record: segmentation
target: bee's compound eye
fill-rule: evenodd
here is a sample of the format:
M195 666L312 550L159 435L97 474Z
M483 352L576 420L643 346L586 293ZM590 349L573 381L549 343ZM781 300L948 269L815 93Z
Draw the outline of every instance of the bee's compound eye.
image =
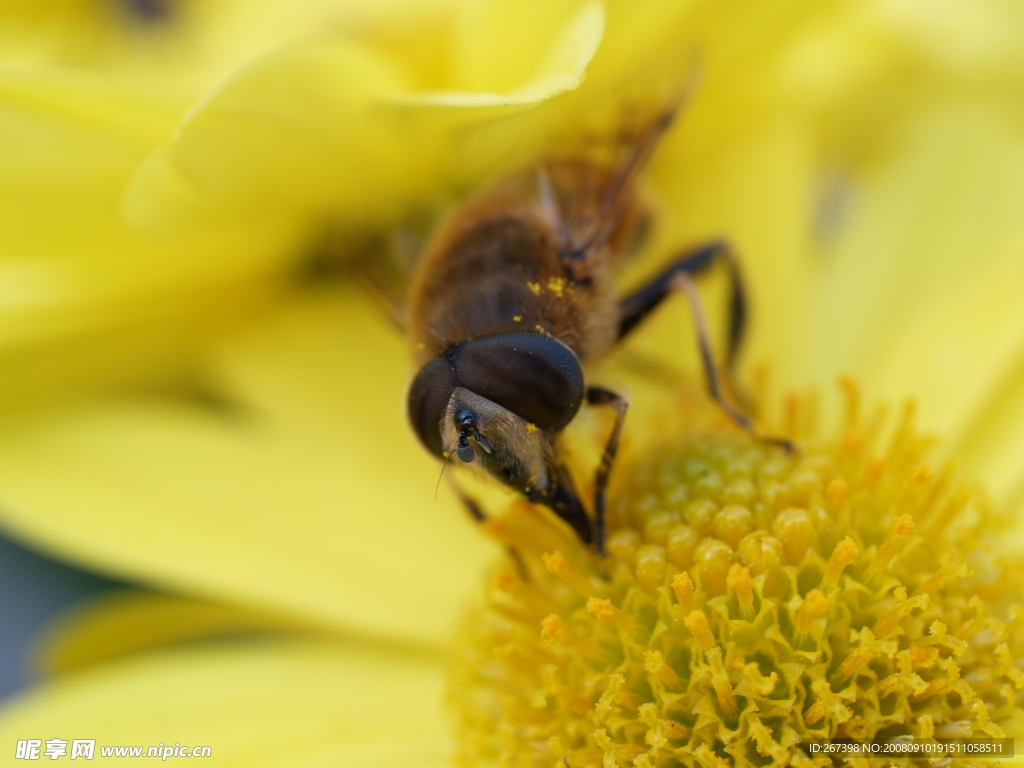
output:
M584 393L584 380L580 362L572 350L558 339L538 333L523 332L499 334L481 337L466 342L455 361L455 371L460 385L516 414L541 429L558 431L568 425L580 407Z
M407 403L409 420L421 442L426 448L439 457L444 458L444 448L438 425L444 415L453 390L456 386L454 372L449 360L438 357L426 364L417 375L410 386Z

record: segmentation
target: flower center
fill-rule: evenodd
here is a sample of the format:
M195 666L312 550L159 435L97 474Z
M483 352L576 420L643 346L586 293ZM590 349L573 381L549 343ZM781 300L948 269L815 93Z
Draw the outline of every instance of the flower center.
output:
M801 756L797 741L810 738L1003 737L1003 727L1023 703L1024 675L1018 665L1024 653L1024 611L1012 602L1020 592L1009 575L1013 564L988 546L1003 522L977 493L954 483L948 468L935 473L926 464L929 443L914 433L911 408L883 444L880 419L865 424L857 415L856 394L851 388L847 422L832 440L806 436L796 457L719 428L700 430L616 468L618 483L610 503L608 556L602 561L541 510L522 502L488 528L511 548L464 627L451 685L462 762L466 765L539 766L786 766ZM791 413L794 425L808 421L798 402Z

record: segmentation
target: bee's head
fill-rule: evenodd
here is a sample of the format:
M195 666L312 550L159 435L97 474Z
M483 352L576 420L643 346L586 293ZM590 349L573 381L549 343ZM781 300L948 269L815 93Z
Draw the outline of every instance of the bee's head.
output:
M538 492L543 493L551 486L549 467L551 439L571 421L582 403L584 388L582 369L574 351L557 339L540 333L518 332L480 337L452 346L424 366L412 383L408 399L409 418L422 443L442 459L453 452L466 464L480 458L480 464L491 476L533 498Z

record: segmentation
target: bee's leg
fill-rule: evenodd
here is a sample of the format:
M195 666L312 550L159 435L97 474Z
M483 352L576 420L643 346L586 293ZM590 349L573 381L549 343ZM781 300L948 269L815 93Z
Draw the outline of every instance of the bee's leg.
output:
M453 482L451 484L457 496L474 522L481 523L487 520L488 516L482 509L477 501L464 492ZM505 549L515 568L521 580L530 583L531 579L522 555L514 546L508 545Z
M687 252L647 284L620 302L619 340L623 338L638 325L668 296L679 286L675 282L678 274L698 276L721 261L728 267L731 286L730 291L727 346L725 364L727 370L732 371L742 342L746 325L747 309L746 294L740 269L727 243L720 241L714 241Z
M790 453L795 452L795 447L789 440L779 437L761 435L748 418L726 398L722 390L721 381L711 351L708 333L698 293L690 277L684 273L679 273L675 278L676 285L687 294L697 332L701 358L707 381L710 396L734 423L756 440L779 447Z
M542 492L536 491L528 491L524 494L529 501L546 505L571 527L585 544L593 542L593 534L591 522L575 488L572 478L565 466L560 464L554 464L549 467L549 487Z
M487 520L487 515L483 511L478 502L466 494L453 482L451 485L462 504L474 522L481 523Z
M606 444L595 477L595 525L594 542L596 551L599 556L604 556L605 526L605 493L612 464L617 453L621 432L628 406L628 402L618 394L602 388L590 386L586 390L587 402L591 405L607 405L616 409L616 416L612 431Z
M709 336L699 296L690 276L702 273L717 260L723 260L729 267L732 285L729 312L729 334L725 368L732 370L742 340L746 322L746 300L739 268L727 245L717 241L686 254L645 286L620 303L620 339L628 333L672 292L682 289L688 297L697 332L700 354L710 396L733 422L756 440L781 447L788 452L796 450L788 439L761 435L744 413L735 406L725 397L719 373L713 358Z

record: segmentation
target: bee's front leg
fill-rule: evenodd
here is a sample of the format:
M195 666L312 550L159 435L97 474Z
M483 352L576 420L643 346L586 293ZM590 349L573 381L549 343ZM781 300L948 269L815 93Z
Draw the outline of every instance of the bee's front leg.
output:
M467 494L453 482L451 485L464 508L474 522L481 523L488 519L487 515L483 510L478 502Z
M616 410L616 417L611 434L605 446L595 477L595 525L594 542L596 551L599 556L604 556L605 522L605 492L608 482L611 467L617 452L628 403L622 396L605 389L593 386L588 388L586 393L588 405L608 405Z
M453 482L452 486L457 496L471 518L476 523L482 523L487 520L488 516L477 501L466 493ZM527 583L532 581L528 568L520 552L513 545L506 545L505 549L520 579Z

